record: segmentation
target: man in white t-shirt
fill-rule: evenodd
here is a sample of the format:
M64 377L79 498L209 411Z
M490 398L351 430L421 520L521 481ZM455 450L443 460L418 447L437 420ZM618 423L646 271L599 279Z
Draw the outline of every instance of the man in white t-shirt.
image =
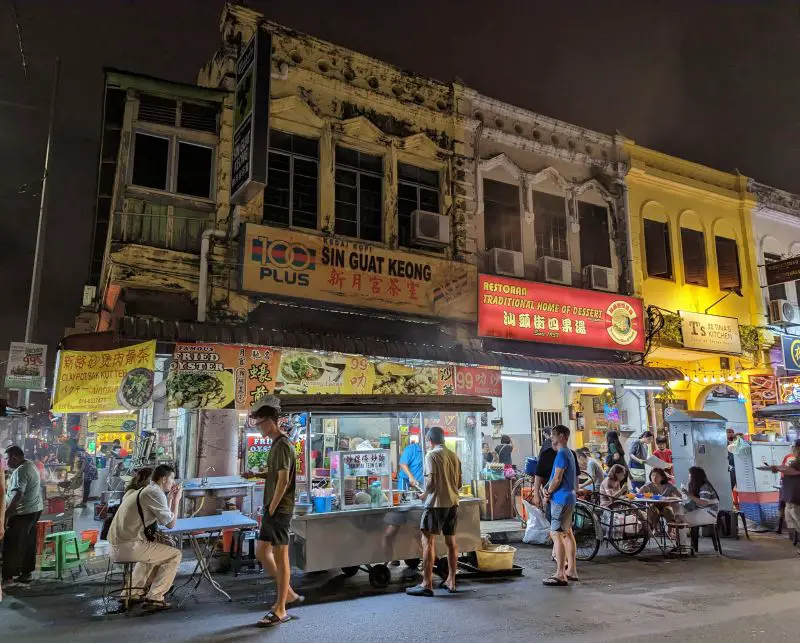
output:
M112 547L111 560L122 562L136 562L132 576L132 597L144 600L146 610L167 610L172 606L164 600L165 594L173 584L182 556L180 550L160 543L148 541L145 535L145 527L157 523L168 528L175 527L176 514L182 495L181 487L174 482L175 476L174 469L168 465L159 465L153 472L150 484L138 491L127 494L117 510L109 529L108 540ZM144 593L149 583L149 590Z

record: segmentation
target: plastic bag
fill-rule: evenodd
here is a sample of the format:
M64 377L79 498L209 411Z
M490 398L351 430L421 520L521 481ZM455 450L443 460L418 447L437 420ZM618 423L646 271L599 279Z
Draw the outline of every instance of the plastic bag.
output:
M535 544L544 545L552 543L550 536L550 523L546 518L543 511L524 500L522 501L527 514L527 526L522 541L528 544Z
M742 438L741 436L737 436L734 440L730 448L731 453L735 455L740 455L746 452L751 449L750 443Z

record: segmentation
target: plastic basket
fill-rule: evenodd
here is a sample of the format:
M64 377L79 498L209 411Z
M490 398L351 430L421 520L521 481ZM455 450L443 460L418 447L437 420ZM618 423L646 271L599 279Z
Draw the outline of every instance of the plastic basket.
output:
M100 531L99 529L89 529L80 531L80 536L83 541L88 541L90 544L90 546L94 546L98 540Z
M476 552L478 568L482 571L498 571L511 569L513 565L516 548L506 545L491 546L489 549L478 549Z

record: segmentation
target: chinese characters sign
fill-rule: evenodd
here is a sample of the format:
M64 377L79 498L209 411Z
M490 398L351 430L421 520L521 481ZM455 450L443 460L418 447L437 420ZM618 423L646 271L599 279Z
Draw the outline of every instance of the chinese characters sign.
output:
M217 344L177 344L170 367L167 383L168 406L191 409L202 408L212 408L221 409L230 408L247 409L258 399L273 392L276 381L280 352L270 347Z
M25 389L37 391L45 391L46 365L46 345L17 342L11 342L5 380L5 387L10 390L20 390Z
M252 293L263 293L422 315L474 321L476 313L474 293L477 269L468 264L389 250L367 244L247 223L243 237L241 267L241 290Z
M457 366L455 372L455 392L459 395L470 395L494 397L502 397L502 390L501 371L497 369L477 367L469 367Z
M681 327L684 347L694 349L735 354L741 354L742 352L738 319L729 317L725 317L685 311L678 311L681 319Z
M206 408L247 410L255 401L268 394L365 394L388 395L452 395L458 393L454 365L410 366L354 355L310 352L261 346L212 344L177 344L167 380L168 405L173 408ZM482 382L485 375L491 388L491 375L500 373L491 369L473 369L484 372L476 379ZM465 389L462 394L474 394Z
M643 309L641 299L619 295L488 275L479 275L478 332L482 336L606 349L643 352L645 340Z
M342 470L342 476L347 477L380 476L390 475L391 471L389 454L389 450L377 450L375 451L352 451L340 453Z
M152 395L156 342L155 340L124 348L105 351L61 351L58 375L56 381L53 410L58 413L78 413L140 408L149 402Z

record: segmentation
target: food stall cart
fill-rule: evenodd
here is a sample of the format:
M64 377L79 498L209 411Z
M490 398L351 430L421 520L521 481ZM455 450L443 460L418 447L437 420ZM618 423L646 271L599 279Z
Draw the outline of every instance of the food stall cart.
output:
M392 471L394 462L392 434L377 436L375 445L364 438L359 442L337 435L330 441L332 421L351 420L360 425L396 424L401 430L409 414L418 414L419 438L426 425L426 414L441 418L442 413L473 413L493 410L489 398L465 396L308 395L281 396L282 412L290 414L307 413L304 453L305 489L298 488L299 504L292 522L294 537L291 549L292 564L304 571L311 572L341 568L346 575L353 575L361 569L367 570L372 585L382 587L389 583L390 573L386 562L405 559L413 566L420 556L419 526L423 507L414 494L402 493L392 484ZM460 502L456 538L461 554L480 550L480 500L465 495ZM347 448L332 448L312 458L312 444L320 435L334 446ZM310 512L309 502L316 496L331 497L330 503L316 503L318 508L327 504L322 512ZM457 445L468 440L462 436L451 436L452 446L473 452ZM437 556L444 556L447 550L441 537L437 542ZM418 441L424 452L424 439ZM409 435L399 430L397 435Z

